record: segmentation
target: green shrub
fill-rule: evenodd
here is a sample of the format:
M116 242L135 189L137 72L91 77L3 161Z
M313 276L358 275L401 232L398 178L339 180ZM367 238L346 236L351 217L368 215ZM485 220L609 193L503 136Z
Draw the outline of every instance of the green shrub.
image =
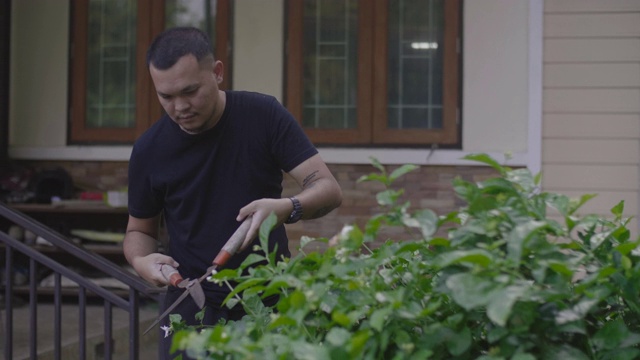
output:
M305 253L304 246L313 241L328 241L302 237L300 254L290 259L276 259L274 254L250 256L240 269L220 271L214 280L228 285L233 281L237 283L227 301L229 308L241 302L249 314L240 321L198 329L185 327L179 316L172 315L175 348L186 349L193 357L235 359L630 359L639 358L640 265L638 240L631 241L621 202L612 209L612 220L594 216L577 216L577 210L593 196L586 195L578 199L540 191L538 178L525 169L512 169L502 166L485 154L466 157L493 167L499 176L476 184L459 179L454 180L455 193L467 204L455 212L440 217L430 210L409 211L409 203L400 203L402 191L391 188L394 180L417 167L406 164L390 173L374 159L373 165L380 171L359 180L380 182L387 188L377 195L378 203L387 210L368 221L364 229L353 226L345 227L336 244L321 252ZM374 249L367 247L386 226L404 226L415 241L389 241ZM263 306L259 298L276 294L282 298L274 310ZM262 248L276 219L272 216L260 228ZM266 259L269 264L248 270L248 276L241 273L250 265Z

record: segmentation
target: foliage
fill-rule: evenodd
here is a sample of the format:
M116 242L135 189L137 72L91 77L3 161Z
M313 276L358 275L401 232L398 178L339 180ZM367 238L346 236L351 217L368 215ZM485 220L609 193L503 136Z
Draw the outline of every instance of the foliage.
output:
M456 179L453 184L456 193L467 205L454 212L440 217L430 210L409 211L409 203L399 203L402 191L391 188L394 180L417 167L406 164L389 174L375 159L373 164L380 172L363 177L360 181L378 181L386 187L376 198L385 211L369 220L364 229L353 226L344 227L336 245L322 252L303 252L308 242L328 240L303 238L299 255L290 259L276 259L274 255L249 257L240 269L220 271L214 280L223 283L237 282L226 303L230 308L240 302L249 314L242 320L200 329L188 328L176 331L174 346L188 351L193 357L236 359L513 359L632 359L640 357L640 295L640 261L637 240L631 240L621 202L612 209L612 219L577 215L579 209L592 195L572 199L562 195L539 191L539 179L526 170L504 167L488 156L480 154L466 157L493 167L499 176L477 183ZM372 250L367 246L384 226L402 226L416 238L411 241L389 241ZM275 309L265 307L259 298L279 294L280 300ZM276 221L271 216L261 229L261 244L266 246L266 237ZM250 265L263 260L268 264L244 272ZM178 317L173 325L176 330L182 325Z

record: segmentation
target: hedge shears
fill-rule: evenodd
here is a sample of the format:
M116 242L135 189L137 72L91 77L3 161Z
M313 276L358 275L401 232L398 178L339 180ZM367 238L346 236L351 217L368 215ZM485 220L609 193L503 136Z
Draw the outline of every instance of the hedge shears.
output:
M144 333L145 335L164 318L168 315L185 299L190 295L201 310L205 304L205 297L203 289L201 285L202 281L213 274L220 267L224 266L232 256L236 253L243 243L250 227L252 218L249 215L244 221L227 241L221 250L213 260L211 265L201 277L194 279L184 279L174 267L165 264L161 265L161 270L163 274L169 281L172 286L185 289L185 290L147 329Z

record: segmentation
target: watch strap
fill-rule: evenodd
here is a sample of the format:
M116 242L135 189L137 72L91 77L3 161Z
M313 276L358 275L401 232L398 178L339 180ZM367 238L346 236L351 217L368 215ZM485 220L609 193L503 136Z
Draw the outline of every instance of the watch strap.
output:
M286 224L290 224L294 223L298 221L302 218L303 213L303 209L299 201L296 197L290 197L289 200L291 201L293 205L293 209L288 218L285 222Z

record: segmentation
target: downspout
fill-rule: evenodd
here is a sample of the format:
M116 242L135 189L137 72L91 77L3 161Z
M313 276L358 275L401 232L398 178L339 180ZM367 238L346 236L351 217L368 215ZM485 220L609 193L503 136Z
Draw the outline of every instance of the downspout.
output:
M9 92L10 40L11 0L0 1L0 171L8 165L9 129Z

